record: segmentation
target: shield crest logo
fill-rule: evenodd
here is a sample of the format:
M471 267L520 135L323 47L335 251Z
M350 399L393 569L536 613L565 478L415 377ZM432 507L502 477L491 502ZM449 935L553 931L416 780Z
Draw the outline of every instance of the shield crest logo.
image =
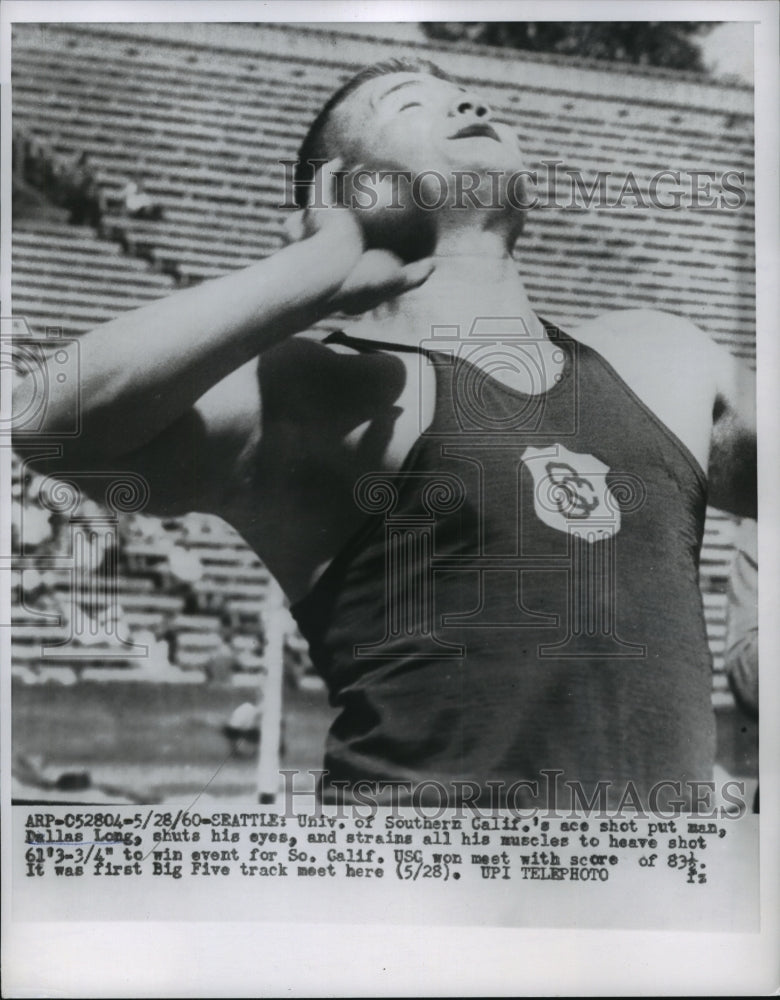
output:
M542 522L554 529L593 542L614 536L621 528L621 513L619 504L607 481L610 468L593 455L575 453L559 444L546 448L527 447L522 455L523 462L532 475L534 483L533 495L535 512Z

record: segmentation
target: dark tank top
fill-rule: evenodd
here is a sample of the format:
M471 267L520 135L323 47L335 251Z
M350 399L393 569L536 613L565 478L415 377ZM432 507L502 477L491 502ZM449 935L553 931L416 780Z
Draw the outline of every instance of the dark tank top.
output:
M689 782L711 780L714 748L710 658L697 577L707 486L700 468L686 447L660 422L598 353L545 323L565 362L553 388L532 396L513 390L489 375L492 365L542 364L506 345L461 343L453 351L419 351L420 364L435 367L436 400L432 424L419 436L400 471L366 475L355 485L355 502L366 519L305 598L292 609L334 706L340 710L326 741L326 786L353 788L358 780L433 788L445 787L448 805L467 797L501 806L561 802L576 783L589 798L603 786L612 806L638 796L643 809L690 796ZM365 351L378 345L339 335L335 338Z

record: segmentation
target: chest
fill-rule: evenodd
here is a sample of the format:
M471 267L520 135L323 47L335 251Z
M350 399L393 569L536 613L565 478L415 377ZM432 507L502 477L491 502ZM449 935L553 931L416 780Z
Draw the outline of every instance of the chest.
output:
M552 516L600 513L593 505L608 499L607 474L657 475L674 477L675 462L692 470L691 457L706 469L710 428L704 394L647 374L641 364L624 363L622 372L607 370L591 352L586 363L575 346L561 380L544 393L528 394L517 390L508 359L495 350L473 350L468 353L372 352L336 356L332 367L309 374L318 391L317 404L268 422L253 487L235 500L232 519L294 599L302 595L361 525L368 512L358 498L360 485L398 474L421 447L426 449L426 464L463 478L475 496L491 478L490 503L510 501L518 474L546 485L573 507L563 512L558 504ZM505 484L493 490L503 475Z

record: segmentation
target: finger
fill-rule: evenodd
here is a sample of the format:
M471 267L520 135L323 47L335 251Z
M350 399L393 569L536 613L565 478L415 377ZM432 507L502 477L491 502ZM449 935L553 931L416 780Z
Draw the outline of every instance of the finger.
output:
M394 286L402 280L402 263L398 257L390 251L382 249L373 249L364 253L357 266L347 280L346 286L348 290L361 290L378 292Z
M386 253L393 261L392 266L388 260L383 261L381 265L377 261L377 269L374 287L388 297L395 296L418 287L425 283L434 271L435 267L434 261L428 258L403 266L398 258L385 251L373 251L377 253Z
M377 292L381 294L382 300L389 300L419 287L427 281L433 271L433 267L421 267L412 264L409 269L403 268L387 278L382 284L377 286Z
M418 287L425 283L435 270L435 261L431 258L425 258L403 267L401 273L406 290Z
M300 241L305 237L305 212L302 210L293 213L286 218L283 225L282 236L285 243L288 244Z
M432 260L426 259L404 266L398 257L386 250L371 250L364 254L358 266L349 277L341 290L341 310L352 315L359 313L421 285L429 278L435 268Z
M352 287L394 294L419 286L429 278L435 267L434 261L429 257L404 266L401 259L389 250L373 249L364 253L359 265L347 281Z

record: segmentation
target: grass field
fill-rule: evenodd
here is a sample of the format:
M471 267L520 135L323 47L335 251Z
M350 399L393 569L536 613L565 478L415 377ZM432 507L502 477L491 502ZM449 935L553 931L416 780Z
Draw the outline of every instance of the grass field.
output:
M223 685L185 685L126 682L103 683L86 681L70 686L13 684L12 717L14 755L34 759L48 778L55 780L62 772L87 771L94 786L108 785L129 793L138 800L153 803L200 794L206 787L210 796L254 799L257 755L231 756L229 743L219 729L236 706L251 698L252 692ZM280 766L303 769L321 767L326 732L333 714L323 693L284 688L284 753Z
M229 743L220 730L235 707L252 697L252 691L215 684L181 685L133 681L108 683L86 681L70 686L13 684L12 715L14 757L32 758L45 777L54 781L64 772L88 771L93 787L111 786L113 801L132 800L150 803L193 800L201 794L256 802L257 754L231 755ZM323 692L284 687L284 750L280 766L305 770L321 767L326 733L334 714ZM757 771L756 726L735 712L718 713L718 761L731 776L745 777L754 788ZM16 798L35 797L15 789Z

